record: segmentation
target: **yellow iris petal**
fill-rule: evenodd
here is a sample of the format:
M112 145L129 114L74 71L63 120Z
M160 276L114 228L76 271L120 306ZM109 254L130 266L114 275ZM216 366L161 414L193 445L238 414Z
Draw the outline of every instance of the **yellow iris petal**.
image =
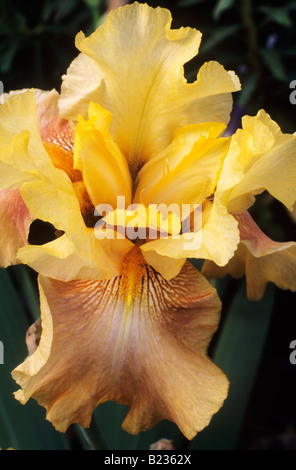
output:
M121 149L134 172L168 145L178 127L189 124L215 121L228 122L232 103L231 92L238 90L240 86L237 77L215 62L211 62L202 67L195 83L187 83L184 77L183 65L197 54L201 37L200 32L190 28L170 29L172 19L169 11L161 8L154 9L136 2L123 8L112 11L104 23L88 39L79 33L76 42L77 46L82 53L73 63L63 81L60 108L62 116L76 121L86 97L99 103L112 114L111 134ZM94 73L90 83L88 75L90 66ZM82 60L90 65L85 68L78 66ZM118 69L120 63L120 73Z
M138 174L136 182L136 189L134 197L134 201L139 202L143 201L143 197L149 193L156 184L171 171L175 169L182 161L186 156L192 153L195 144L202 139L217 138L225 129L225 125L222 123L207 123L205 124L191 125L180 128L175 133L172 143L162 152L157 156L145 164ZM146 203L151 203L151 201L146 197Z
M207 128L209 136L201 134L201 128L205 131L205 125L201 126L190 126L179 131L172 143L166 150L162 156L155 161L153 160L145 165L138 176L138 184L135 196L136 200L140 198L147 204L175 204L200 204L213 193L216 187L218 174L228 149L229 139L211 137L211 128L217 129L221 132L223 128L223 124L218 123Z
M126 210L118 209L109 212L106 216L102 218L100 222L116 229L116 227L123 227L127 229L148 229L141 232L145 234L144 239L149 238L149 233L159 232L168 235L168 234L177 235L181 232L181 221L179 214L168 210L166 211L161 211L161 207L157 207L156 205L151 205L147 208L142 204L133 204L131 208Z
M98 105L91 103L89 107L89 120L86 121L81 117L78 122L75 133L74 150L74 168L79 169L82 173L84 182L89 195L94 205L95 206L101 203L111 204L115 209L116 205L117 195L124 196L128 205L131 203L131 179L128 167L124 157L111 137L109 131L112 115Z
M245 116L242 121L243 127L233 136L229 151L222 170L217 191L226 191L227 196L223 195L229 211L235 213L241 213L248 209L254 202L254 196L266 190L274 197L286 205L288 209L292 210L296 197L296 187L295 183L296 163L295 155L296 149L296 136L282 133L279 127L269 116L265 111L261 110L255 117Z
M119 271L122 258L133 245L129 240L122 240L114 246L113 240L100 241L95 238L94 231L85 226L75 188L66 172L55 167L44 147L40 137L37 119L35 91L28 91L11 96L5 104L1 106L0 121L1 125L0 154L0 165L6 178L1 178L1 189L20 187L20 193L27 207L34 217L50 223L57 229L65 232L66 237L56 240L45 246L34 246L28 245L18 251L17 259L27 264L38 271L61 280L68 280L82 276L88 276L93 279L109 278L116 275ZM26 108L26 116L22 113Z
M141 246L144 257L148 254L147 258L153 267L159 271L166 279L170 279L171 273L166 269L165 262L167 257L177 260L181 260L185 261L186 258L195 258L212 260L219 266L225 265L229 260L233 256L239 242L239 234L237 222L233 216L228 213L225 207L217 199L209 211L204 222L202 221L203 213L199 214L201 225L199 232L189 232L181 235L177 238L168 237L167 239L163 239L151 241ZM159 255L158 257L149 255L150 252L154 252ZM174 265L175 270L182 264L179 262ZM160 257L163 257L162 261Z

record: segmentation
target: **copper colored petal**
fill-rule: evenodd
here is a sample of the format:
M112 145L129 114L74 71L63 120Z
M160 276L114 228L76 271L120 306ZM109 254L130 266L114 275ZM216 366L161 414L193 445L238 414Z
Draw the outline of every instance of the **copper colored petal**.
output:
M219 322L220 301L214 288L187 262L178 276L168 282L144 262L139 248L130 250L123 265L122 275L107 281L72 281L67 283L40 276L42 321L43 329L40 344L35 353L31 356L13 372L13 378L24 388L16 393L16 397L24 404L31 396L47 409L47 417L62 433L74 421L85 427L89 426L93 410L100 403L110 400L129 406L129 411L123 423L123 428L133 434L151 428L158 420L167 419L176 423L187 438L192 439L198 431L207 426L213 414L218 411L227 395L229 381L220 370L207 356L207 348Z

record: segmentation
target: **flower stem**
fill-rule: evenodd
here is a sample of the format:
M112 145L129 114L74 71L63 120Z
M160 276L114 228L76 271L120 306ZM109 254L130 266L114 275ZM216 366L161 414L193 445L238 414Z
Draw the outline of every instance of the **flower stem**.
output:
M260 62L258 56L258 51L257 36L256 27L254 22L253 15L252 0L241 0L241 11L243 23L247 33L247 38L249 53L250 63L254 71L256 72L260 71Z

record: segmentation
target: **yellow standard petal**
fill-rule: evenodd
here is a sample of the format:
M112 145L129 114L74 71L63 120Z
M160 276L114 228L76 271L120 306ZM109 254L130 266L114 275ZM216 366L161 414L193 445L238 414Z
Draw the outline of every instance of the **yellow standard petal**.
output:
M178 130L172 143L166 150L157 157L145 164L140 172L136 181L135 200L142 200L147 204L155 204L155 208L161 208L165 204L168 210L179 214L180 221L187 223L183 215L188 209L191 214L190 230L184 228L184 223L179 236L169 237L165 239L150 240L157 237L148 237L147 243L141 246L144 257L151 265L167 279L171 279L181 268L187 258L204 258L213 260L222 267L233 255L239 241L239 234L236 221L217 196L212 204L213 195L217 186L222 165L228 151L229 139L219 137L225 128L224 123L208 123L196 125L187 126Z
M115 209L117 205L117 196L125 197L127 206L131 203L131 194L132 184L130 175L126 160L115 143L112 139L109 132L109 128L112 118L111 114L106 111L98 105L91 103L89 107L89 120L85 121L82 117L79 120L75 131L74 152L74 167L82 172L83 178L86 188L94 206L105 203L110 205Z
M76 281L65 283L40 277L42 320L42 333L40 345L26 361L14 370L13 376L22 388L15 395L24 404L31 396L47 409L47 417L59 431L65 431L71 423L76 422L85 427L89 425L93 409L100 403L111 400L127 405L130 409L123 423L123 428L132 434L150 428L161 419L168 419L175 422L187 438L192 439L198 431L204 428L223 403L228 391L228 380L206 355L209 342L217 327L219 318L220 302L212 286L188 263L174 280L167 282L145 263L139 249L135 247L123 261L121 275L109 281ZM79 348L73 347L78 342Z
M113 119L110 132L125 156L134 175L142 165L167 147L177 129L181 126L205 122L228 122L232 104L231 92L240 89L238 78L231 72L227 72L219 63L211 62L201 67L195 83L188 83L184 77L183 65L197 54L202 33L191 28L171 29L171 15L168 10L161 8L154 9L145 4L134 3L112 11L102 25L86 39L82 33L77 36L76 45L82 54L72 63L63 81L60 103L61 114L68 119L77 121L77 117L86 107L87 100L99 103L112 114ZM92 73L91 80L89 76L90 69ZM82 61L86 66L81 66Z
M188 126L177 131L171 144L158 156L144 165L138 175L134 200L138 201L142 200L146 204L178 204L181 208L181 204L200 204L215 191L218 175L229 147L229 139L218 137L226 127L223 123L208 123Z

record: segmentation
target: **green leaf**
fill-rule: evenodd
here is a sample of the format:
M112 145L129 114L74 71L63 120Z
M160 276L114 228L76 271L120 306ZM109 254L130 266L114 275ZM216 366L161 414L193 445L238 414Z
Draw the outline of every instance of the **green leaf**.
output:
M282 61L281 56L278 50L272 49L261 49L260 54L265 64L269 69L273 77L281 81L287 81L287 74Z
M249 74L248 78L242 85L242 90L238 99L238 104L242 107L246 108L251 100L254 93L256 89L259 79L259 75L255 73L251 74Z
M23 302L24 307L26 308L28 320L32 323L40 317L40 306L36 275L34 276L35 280L34 280L32 275L33 273L29 267L25 265L17 265L10 268L10 277L14 284L15 288L22 292Z
M101 435L106 443L107 447L111 450L149 450L150 445L162 438L172 440L173 444L176 449L182 449L185 439L175 424L165 420L160 422L151 429L151 430L143 432L137 435L132 435L122 430L121 425L128 411L127 407L118 404L110 401L99 405L95 410L93 419L94 419Z
M225 26L218 28L216 28L212 35L207 38L201 45L201 52L205 54L212 50L214 48L220 43L225 40L225 39L234 35L240 30L241 26L239 25L234 24L226 27Z
M275 7L263 6L258 8L258 10L265 14L268 20L275 22L281 25L282 26L287 27L289 28L293 26L293 23L288 11L288 10L282 7L277 8Z
M52 15L57 6L58 2L58 0L45 0L42 5L41 16L41 20L44 22L50 21L50 18Z
M209 426L197 436L189 445L189 449L210 450L234 450L244 418L249 399L260 363L268 330L272 316L274 296L274 287L269 285L263 299L258 302L249 301L246 296L245 287L245 282L242 282L238 291L229 307L222 325L213 357L214 362L224 371L230 382L229 394L222 408L213 418Z
M6 73L10 71L11 70L14 59L19 49L20 45L18 39L14 42L13 42L9 40L5 42L5 47L3 43L3 47L4 49L1 55L1 59L0 68L1 73Z
M84 1L90 9L92 15L93 23L93 29L95 30L101 23L103 18L101 10L102 6L102 0L84 0Z
M206 0L179 0L178 5L180 7L188 7L196 4L201 3Z
M13 393L19 388L11 376L11 371L27 357L27 350L25 342L25 335L29 325L22 301L23 293L15 288L8 273L15 268L13 267L8 270L0 269L0 339L3 345L4 353L4 363L0 365L0 448L4 449L10 447L19 450L64 450L69 449L69 444L65 436L57 432L45 418L45 410L37 404L34 400L30 400L26 405L22 405L14 398Z
M83 445L85 450L109 450L107 445L97 425L95 418L93 418L89 428L83 428L79 425L75 425L75 429Z
M61 2L59 0L55 15L54 16L55 21L58 22L62 20L71 14L77 6L78 4L78 0L71 0L71 2L67 1Z
M224 11L230 8L234 5L235 0L218 0L215 7L213 11L213 15L215 19L219 19L219 18Z

